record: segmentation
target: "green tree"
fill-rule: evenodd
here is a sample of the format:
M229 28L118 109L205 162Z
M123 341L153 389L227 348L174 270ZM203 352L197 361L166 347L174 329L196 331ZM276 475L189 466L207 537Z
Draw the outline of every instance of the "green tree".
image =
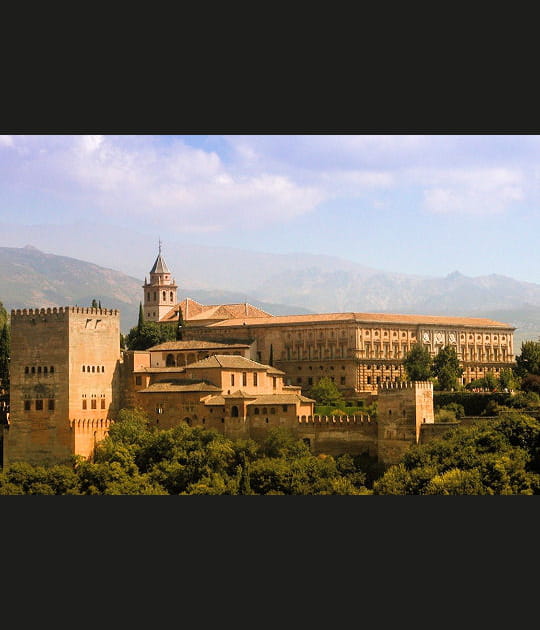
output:
M516 358L516 372L520 377L524 377L528 374L540 375L540 342L532 341L524 341L521 346L521 353Z
M142 304L140 301L139 308L138 319L137 328L139 332L141 331L144 324L144 314Z
M9 366L10 344L10 334L8 325L6 321L2 327L0 334L0 389L9 389Z
M148 321L139 326L133 327L127 334L125 338L125 343L128 350L145 350L155 345L168 341L173 341L176 337L176 326L170 323L162 324L155 322Z
M3 304L0 300L0 329L4 324L8 323L8 315L7 311L3 305Z
M319 405L336 407L337 408L344 406L345 402L340 391L334 382L328 377L322 377L317 383L310 388L309 392L309 396L314 399Z
M93 299L92 302L91 307L94 308L98 308L98 303L96 299Z
M432 360L429 351L426 346L418 343L413 345L409 351L404 357L403 364L407 377L411 381L426 381L430 379L432 375Z
M183 334L183 329L184 323L182 309L179 305L178 316L178 318L176 332L176 340L182 340Z
M461 425L451 429L444 435L425 444L412 445L397 464L389 467L373 485L374 494L393 494L424 495L428 494L527 495L540 494L540 421L515 411L495 419L480 421L472 425Z
M518 380L514 374L512 368L504 368L500 370L499 377L499 386L503 391L508 390L510 391L516 389L518 386Z
M463 373L455 347L451 346L444 346L434 358L432 370L438 381L439 388L443 390L451 390L458 387L458 379Z

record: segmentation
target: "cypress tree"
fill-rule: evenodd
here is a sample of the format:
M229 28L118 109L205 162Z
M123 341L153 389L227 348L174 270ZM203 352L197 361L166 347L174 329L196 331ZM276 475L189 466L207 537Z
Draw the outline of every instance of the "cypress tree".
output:
M176 332L176 340L182 340L182 331L184 324L183 315L181 307L179 307L178 316L178 322Z
M3 326L0 335L0 387L7 389L9 386L9 363L10 341L9 331L7 321Z
M142 330L144 323L144 315L142 305L140 301L138 320L137 328L137 332L140 334Z

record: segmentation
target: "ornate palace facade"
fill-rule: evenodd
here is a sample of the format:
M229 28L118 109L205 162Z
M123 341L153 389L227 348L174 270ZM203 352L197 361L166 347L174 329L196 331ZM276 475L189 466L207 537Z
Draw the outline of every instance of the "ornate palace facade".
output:
M462 381L464 385L491 372L498 376L501 370L514 364L513 335L515 328L509 324L483 318L398 314L380 314L351 312L288 316L273 316L248 304L237 304L205 306L187 298L176 304L169 303L169 309L153 309L147 299L156 296L166 301L176 297L176 286L160 252L150 274L150 282L144 285L145 312L150 320L168 323L176 321L181 308L184 322L183 340L248 344L250 349L249 357L256 361L274 365L286 373L289 383L306 391L323 376L330 377L349 399L365 393L376 392L379 384L404 380L403 358L415 343L424 344L433 357L446 345L454 346L464 371Z

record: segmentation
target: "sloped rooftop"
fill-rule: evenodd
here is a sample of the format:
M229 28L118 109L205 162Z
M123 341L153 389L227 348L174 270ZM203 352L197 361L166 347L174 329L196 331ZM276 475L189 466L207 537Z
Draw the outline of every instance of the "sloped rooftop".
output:
M345 313L332 313L277 316L251 318L246 316L213 323L207 326L214 328L246 325L253 326L259 326L320 323L330 323L341 322L377 324L433 325L439 325L506 328L512 330L516 329L509 324L486 318L438 316L406 314L343 312Z

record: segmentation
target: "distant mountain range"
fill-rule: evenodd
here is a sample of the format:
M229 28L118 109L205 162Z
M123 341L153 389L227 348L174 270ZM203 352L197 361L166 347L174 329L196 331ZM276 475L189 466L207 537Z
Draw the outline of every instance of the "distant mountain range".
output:
M516 280L505 276L493 275L471 278L456 272L440 278L382 271L337 258L297 254L277 255L222 248L183 247L165 255L165 259L179 286L179 299L189 297L204 304L239 303L246 301L275 315L350 311L487 317L516 326L515 347L517 353L523 340L540 340L540 285ZM76 258L45 253L32 246L19 248L0 247L0 298L6 309L68 305L90 306L93 299L100 301L103 307L120 309L121 326L124 333L136 324L144 279ZM149 271L155 259L156 253L149 255L146 266Z

